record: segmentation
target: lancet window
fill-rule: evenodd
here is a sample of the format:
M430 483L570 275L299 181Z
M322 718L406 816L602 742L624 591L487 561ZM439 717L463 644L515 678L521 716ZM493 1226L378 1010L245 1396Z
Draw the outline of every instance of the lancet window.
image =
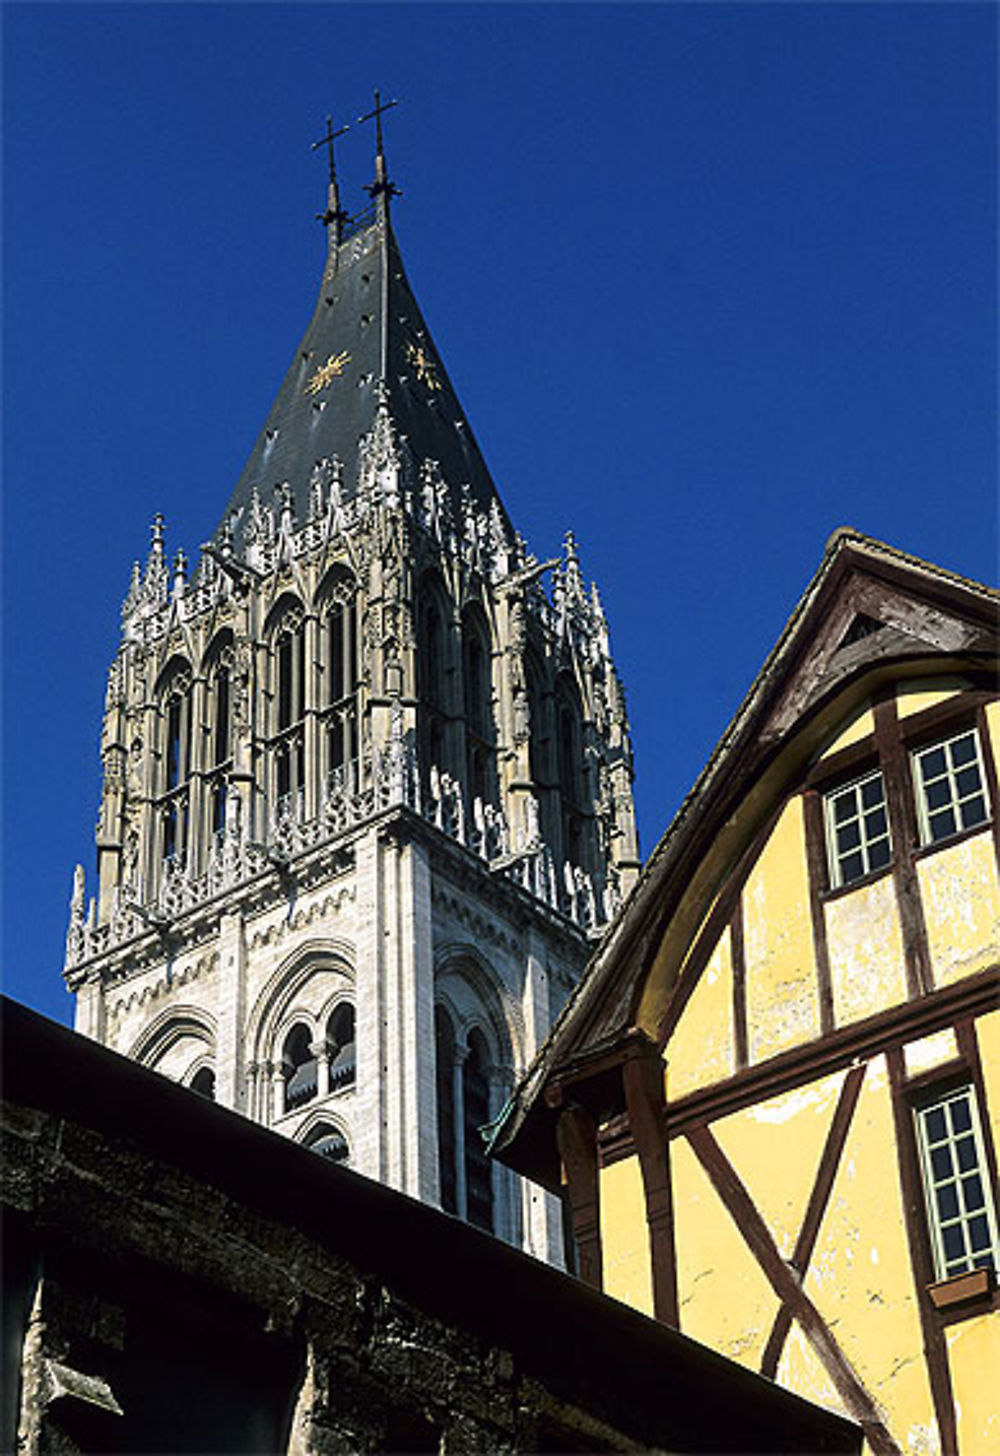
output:
M357 605L353 579L345 574L337 580L327 600L322 622L324 661L326 683L325 728L328 776L332 784L352 782L358 754L358 707L357 700L358 678Z
M208 804L211 834L218 835L223 831L225 824L228 777L232 763L231 679L233 658L232 649L227 646L216 654L209 667L207 703L208 711L206 724Z
M331 1092L353 1084L356 1076L355 1015L354 1007L345 1001L337 1007L330 1017L327 1029L327 1051L329 1067L329 1088Z
M305 763L304 728L305 706L305 658L303 614L297 603L289 603L278 619L272 639L273 685L273 729L271 737L274 794L279 814L299 805L304 787Z
M183 861L186 848L189 806L189 784L191 765L191 680L187 666L178 666L167 679L160 701L161 743L157 816L159 840L158 849L161 862L179 863Z
M557 685L556 704L556 738L561 804L562 847L564 859L573 865L584 867L585 850L584 837L585 814L586 810L581 717L578 697L574 685L563 676Z
M447 729L451 714L451 635L445 595L437 579L426 575L421 582L418 610L418 691L420 700L421 744L421 758L426 770L433 766L440 770L451 770Z
M464 613L462 622L464 703L466 728L466 761L467 789L470 799L488 803L496 800L496 736L492 697L492 672L488 630L479 610L471 607Z
M494 1231L493 1169L486 1152L481 1130L490 1120L490 1058L486 1041L477 1027L469 1030L466 1047L459 1049L451 1017L441 1005L435 1010L435 1033L439 1167L439 1191L442 1208L488 1231Z

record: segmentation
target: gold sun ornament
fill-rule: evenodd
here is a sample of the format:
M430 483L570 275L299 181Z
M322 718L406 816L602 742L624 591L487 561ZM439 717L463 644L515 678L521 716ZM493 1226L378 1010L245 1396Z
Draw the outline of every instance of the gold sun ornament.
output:
M410 340L407 350L407 357L414 369L418 379L429 391L439 391L442 386L433 360L419 343Z
M335 356L329 356L325 363L318 368L309 381L303 393L315 395L328 387L334 379L341 375L350 359L350 354L346 350Z

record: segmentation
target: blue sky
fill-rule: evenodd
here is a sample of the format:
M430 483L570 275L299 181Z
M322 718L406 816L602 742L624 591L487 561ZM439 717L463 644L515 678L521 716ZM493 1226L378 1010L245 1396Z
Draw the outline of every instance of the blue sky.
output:
M193 553L214 527L310 314L322 264L323 161L309 150L330 110L339 122L368 110L373 87L402 101L385 126L391 172L404 192L394 216L412 285L511 515L538 555L553 555L570 526L605 602L632 715L643 852L658 839L759 668L838 525L849 524L972 578L994 580L997 566L996 10L979 4L11 5L4 6L4 989L55 1017L70 1017L60 974L72 864L93 868L102 698L131 561L145 552L152 513L168 517L168 546ZM371 128L353 128L338 154L348 207L360 207L371 169Z

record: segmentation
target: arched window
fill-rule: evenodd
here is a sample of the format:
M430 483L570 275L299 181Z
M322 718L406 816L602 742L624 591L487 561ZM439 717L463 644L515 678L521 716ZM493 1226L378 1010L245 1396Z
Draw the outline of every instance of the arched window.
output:
M490 1121L489 1057L484 1039L477 1029L469 1034L469 1050L462 1069L466 1203L466 1216L469 1222L488 1231L493 1232L493 1203L492 1172L481 1131Z
M453 1025L446 1010L440 1005L435 1009L435 1026L439 1184L441 1206L445 1211L457 1214L476 1226L492 1232L495 1227L492 1170L481 1131L490 1120L490 1055L483 1035L476 1027L470 1031L464 1059L459 1057Z
M326 688L325 716L328 772L333 782L351 782L358 755L358 716L357 697L358 681L357 610L353 579L344 575L337 580L328 599L322 627Z
M438 579L429 573L421 580L418 596L418 629L417 682L419 710L421 762L425 773L433 766L444 771L451 771L447 728L452 715L451 688L452 677L450 651L451 637L445 593Z
M312 1047L312 1040L308 1028L300 1023L294 1026L285 1038L282 1060L284 1083L284 1112L292 1111L314 1099L318 1089L318 1062Z
M319 1123L311 1129L304 1140L304 1146L328 1160L337 1163L343 1163L349 1161L350 1151L348 1143L343 1133L330 1123Z
M485 804L495 802L497 795L495 745L496 738L492 696L492 673L488 631L479 609L471 608L464 613L462 624L463 654L463 685L466 731L466 760L467 792L471 800L478 799Z
M330 1092L354 1084L356 1073L355 1024L354 1007L346 1002L340 1004L333 1012L328 1022L327 1035L329 1062L329 1082Z
M274 770L273 786L279 811L299 801L304 787L304 762L305 670L304 627L301 607L290 603L279 618L272 643L274 677L272 751Z
M439 1178L441 1206L447 1212L458 1213L457 1158L455 1092L455 1038L451 1020L443 1008L439 1006L435 1008L435 1028Z
M228 651L219 656L209 671L207 736L208 742L208 796L211 833L217 835L224 831L228 777L232 765L231 680L232 654Z
M159 838L159 856L162 862L182 863L186 849L189 802L189 782L191 767L191 679L187 666L177 668L169 678L162 696L160 709L162 737L162 751L160 756L158 806Z
M557 735L556 742L561 802L562 857L571 864L586 868L586 847L583 839L587 813L581 720L578 697L574 685L563 676L558 683L556 703Z
M202 1066L196 1073L189 1084L191 1090L210 1100L215 1101L215 1074L210 1066Z

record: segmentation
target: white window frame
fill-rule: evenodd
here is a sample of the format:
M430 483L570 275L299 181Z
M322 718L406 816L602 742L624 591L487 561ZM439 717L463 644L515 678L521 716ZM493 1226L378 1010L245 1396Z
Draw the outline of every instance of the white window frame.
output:
M893 846L885 780L880 766L825 793L823 802L828 871L831 888L839 888L857 883L871 874L888 869L892 864ZM857 811L853 817L859 825L861 833L859 846L842 855L837 846L837 829L843 827L835 819L835 801L850 791L855 791ZM864 810L860 805L860 792L864 786L878 778L882 788L882 806L886 823L885 834L868 838L865 831ZM860 851L864 866L861 874L845 879L842 860ZM870 846L885 839L890 854L886 864L873 867L870 858Z
M981 1267L991 1267L1000 1273L1000 1239L975 1089L971 1083L962 1083L917 1106L914 1113L928 1225L937 1279L942 1280L955 1277ZM986 1219L989 1244L975 1251L971 1246L971 1227L973 1219ZM945 1230L961 1229L964 1254L949 1256L944 1243ZM963 1101L967 1103L969 1111L969 1127L956 1132L950 1107ZM983 1201L970 1209L966 1206L966 1185L974 1177L978 1178ZM954 1191L956 1213L944 1215L936 1195L950 1186ZM929 1123L933 1113L941 1113L944 1121L944 1136L935 1140L931 1136ZM933 1153L948 1148L949 1173L935 1172ZM976 1159L965 1168L961 1167L959 1149L961 1143L966 1159L973 1151Z
M991 811L981 746L977 729L973 725L940 740L924 744L911 751L911 769L921 847L928 847L943 844L967 830L978 829L989 824ZM943 751L946 763L945 773L930 780L932 785L946 780L950 789L947 802L932 809L928 803L928 784L924 777L921 761L925 756L936 751ZM949 833L936 838L932 834L931 816L940 813L949 808L955 817L955 828ZM969 763L955 767L951 752L953 744L970 737L973 741L974 757ZM965 824L962 819L962 806L979 797L984 801L985 816L974 824ZM960 794L956 776L974 766L977 770L978 788L964 795Z

